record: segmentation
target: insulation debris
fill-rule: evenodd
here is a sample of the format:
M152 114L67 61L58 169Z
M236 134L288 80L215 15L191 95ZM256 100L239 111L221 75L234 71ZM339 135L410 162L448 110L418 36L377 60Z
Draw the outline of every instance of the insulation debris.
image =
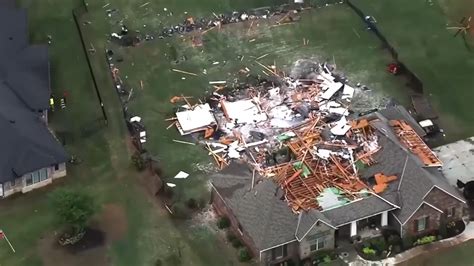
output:
M386 176L380 173L375 176L375 182L370 183L358 175L358 169L377 163L374 155L381 149L376 132L370 121L365 118L350 118L349 105L356 91L345 80L332 74L330 67L324 64L319 66L309 75L299 78L292 78L282 74L276 67L269 66L267 70L273 73L272 80L260 80L258 83L231 90L224 84L193 107L189 102L176 113L177 121L176 126L183 135L204 130L204 143L209 154L220 168L226 167L233 160L246 161L261 178L269 178L279 185L284 193L283 198L294 212L312 209L324 210L340 206L374 193L383 193L396 176ZM423 154L425 163L432 165L436 164L436 158L431 156L423 142L411 135L415 132L402 122L392 121L397 133L404 143L416 154Z

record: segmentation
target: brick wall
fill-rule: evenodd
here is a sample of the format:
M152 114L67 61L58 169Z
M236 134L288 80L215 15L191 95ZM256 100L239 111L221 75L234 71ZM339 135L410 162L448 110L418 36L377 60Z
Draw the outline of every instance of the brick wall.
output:
M425 198L425 201L435 206L446 213L449 208L454 208L454 215L451 217L444 216L447 222L461 220L467 213L467 205L441 190L435 187Z
M404 232L404 236L407 235L419 235L426 234L432 231L439 229L441 213L433 208L426 204L422 204L421 206L411 218L407 221L403 227ZM428 217L428 223L425 230L421 231L417 231L417 220L426 216Z
M419 235L426 234L434 230L439 230L440 226L444 226L446 222L452 221L461 220L466 213L467 205L436 187L424 198L426 202L443 211L445 213L441 213L432 207L424 203L418 210L406 223L403 227L404 235L408 234L411 235ZM416 221L424 216L428 216L428 224L426 230L419 232L417 230L417 226ZM450 207L455 209L454 215L451 217L447 217L447 211Z
M227 206L221 197L220 197L213 187L211 193L211 199L214 209L219 216L224 216L229 219L231 224L230 228L235 236L239 237L242 242L248 247L250 252L252 253L253 257L259 259L260 254L253 242L253 241L245 231L239 229L240 226L238 221L234 214L233 214L231 209L227 207Z

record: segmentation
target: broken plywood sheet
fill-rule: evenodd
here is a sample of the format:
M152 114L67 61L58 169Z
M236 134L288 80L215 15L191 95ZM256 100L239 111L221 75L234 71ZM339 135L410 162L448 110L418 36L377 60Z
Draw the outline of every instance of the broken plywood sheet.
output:
M267 120L267 115L259 110L258 106L250 99L242 100L233 102L223 101L222 103L223 107L226 111L228 117L234 121L238 123L246 123L250 124L259 122Z
M207 104L203 104L195 106L194 109L178 112L177 111L176 115L179 125L178 129L180 129L181 135L185 135L205 129L205 128L216 124L216 120L214 116L211 111L209 104L205 103Z

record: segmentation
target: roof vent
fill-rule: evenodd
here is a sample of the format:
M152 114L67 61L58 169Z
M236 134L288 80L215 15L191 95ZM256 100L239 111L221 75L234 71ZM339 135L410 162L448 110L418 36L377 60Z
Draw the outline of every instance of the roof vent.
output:
M15 120L10 120L8 121L12 124L15 124Z

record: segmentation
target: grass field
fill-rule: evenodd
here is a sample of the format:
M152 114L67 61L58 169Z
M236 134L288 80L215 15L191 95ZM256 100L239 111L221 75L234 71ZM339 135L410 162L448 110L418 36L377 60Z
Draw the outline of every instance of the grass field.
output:
M255 73L263 74L253 59L267 53L261 61L266 64L275 63L280 68L289 70L294 60L304 58L321 59L336 62L338 70L345 72L353 82L360 82L372 88L374 93L393 96L402 102L407 103L404 81L385 73L385 67L391 60L378 41L351 10L343 5L331 6L306 12L298 23L273 28L263 22L251 26L247 23L223 27L220 31L209 31L204 37L204 46L200 49L191 47L189 36L147 42L136 48L118 48L107 42L107 36L121 28L115 23L122 19L130 29L144 32L158 30L163 26L181 22L186 14L198 17L235 9L246 9L284 2L271 0L188 0L172 1L156 0L141 8L147 1L130 0L90 1L89 12L81 19L92 23L82 25L87 40L96 48L97 52L90 56L109 120L108 127L102 126L102 117L72 16L72 9L80 5L80 0L21 0L21 6L29 8L30 35L33 42L46 42L47 35L52 35L51 57L53 89L59 95L66 89L70 94L67 110L53 113L52 125L59 134L66 137L66 149L83 160L83 164L68 167L68 176L55 186L0 202L0 225L18 250L16 254L10 253L5 242L0 242L0 265L152 265L159 257L168 265L221 265L237 265L235 251L223 243L205 218L182 221L172 220L159 203L148 195L142 184L143 176L131 169L129 160L130 152L118 99L110 79L103 52L109 46L125 60L119 65L123 79L136 89L129 110L143 117L148 131L148 149L160 157L164 172L163 176L167 181L181 169L192 174L189 178L176 183L175 201L183 202L189 198L208 199L208 168L213 165L209 158L199 147L173 143L172 139L181 139L174 129L166 130L167 124L163 119L172 116L173 106L168 102L172 96L181 94L199 97L209 88L208 80L233 80L239 68L248 67ZM104 207L104 212L93 220L108 236L116 234L115 238L108 239L106 247L88 253L73 255L58 251L52 245L55 229L46 196L58 186L80 187L91 193ZM125 216L113 220L106 215L111 205ZM184 76L170 71L171 67L197 73L198 77ZM109 228L120 220L125 229L118 233ZM115 8L119 11L109 19L104 10ZM187 60L178 64L172 63L175 57L186 56ZM309 40L309 45L303 45L303 38ZM140 80L144 85L144 90L139 89ZM467 110L466 100L460 101Z
M192 48L190 36L186 36L146 42L138 47L124 48L111 45L116 55L124 59L118 64L122 78L127 77L126 82L136 89L129 107L130 111L143 117L148 131L147 148L158 155L163 161L163 179L168 180L181 170L191 173L191 179L169 181L177 184L175 199L179 201L189 198L208 198L206 182L208 173L195 165L207 166L211 163L209 158L200 147L174 143L172 139L182 139L174 128L166 130L169 123L165 119L173 116L173 106L168 102L172 96L181 94L198 98L214 88L207 83L214 80L226 80L231 83L236 77L241 81L246 81L236 73L247 66L254 74L264 75L260 66L255 63L255 58L268 54L261 62L265 64L275 63L278 67L288 71L296 60L301 58L335 61L339 70L345 72L353 82L360 82L367 85L377 93L386 93L406 102L404 82L385 73L385 66L390 60L390 56L381 48L377 39L368 32L358 17L346 5L336 5L306 12L301 15L301 20L293 25L270 27L274 22L261 21L253 24L249 22L225 26L220 30L211 30L203 36L203 48ZM139 16L139 11L127 9L128 13L104 21L110 24L110 30L119 30L113 22L121 20L122 16L130 18ZM161 24L169 25L174 18L165 17L163 21L157 22L151 19L147 24L146 31ZM179 22L186 18L183 13L189 6L177 6L169 9L180 16ZM87 19L94 21L104 20L104 13L99 11L89 14ZM198 73L197 77L171 72L172 68ZM184 56L186 60L177 64L171 61ZM94 32L95 36L103 36L104 32ZM309 44L304 46L303 39L309 40ZM144 90L140 89L140 80L144 85ZM126 12L118 8L121 13ZM329 24L332 30L328 30Z
M474 2L466 0L455 0L451 1L441 0L426 1L422 0L412 1L408 0L396 1L385 1L355 0L354 3L366 13L375 17L380 30L399 53L401 59L423 82L426 90L441 115L442 126L446 128L448 133L448 140L454 140L474 135L474 114L472 110L472 102L474 98L474 74L474 35L466 37L472 48L470 52L467 48L461 37L453 38L455 31L446 29L447 26L456 26L462 17L474 16Z

